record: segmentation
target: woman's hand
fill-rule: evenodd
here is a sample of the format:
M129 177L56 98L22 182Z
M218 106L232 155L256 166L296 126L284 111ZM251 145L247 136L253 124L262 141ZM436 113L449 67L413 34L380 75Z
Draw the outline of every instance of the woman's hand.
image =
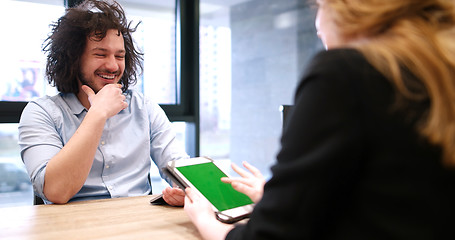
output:
M184 209L187 214L198 230L202 234L203 239L210 240L220 239L225 239L228 233L234 226L234 225L225 224L220 222L216 219L214 211L210 203L204 198L190 188L185 189L186 194L184 204Z
M226 183L231 183L232 187L236 190L247 195L252 201L256 203L261 200L265 183L266 182L263 176L259 170L247 162L243 162L243 166L251 172L247 172L236 165L236 164L232 163L232 169L242 177L232 178L221 178L221 182L222 181Z

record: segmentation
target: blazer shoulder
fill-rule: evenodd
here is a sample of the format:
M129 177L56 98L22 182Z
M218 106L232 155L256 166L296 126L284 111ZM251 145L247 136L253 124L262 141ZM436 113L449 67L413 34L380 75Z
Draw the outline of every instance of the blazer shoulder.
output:
M349 48L344 48L342 49L337 49L325 51L320 52L315 55L306 69L308 73L315 70L326 70L330 69L332 71L341 71L345 72L349 70L356 70L363 65L370 65L366 59L361 52L355 49Z
M300 87L314 81L327 84L331 84L335 86L339 84L345 84L360 81L363 77L363 73L368 72L376 72L374 68L369 64L365 57L358 50L352 49L336 49L334 50L323 51L316 54L309 63L301 79L299 86Z

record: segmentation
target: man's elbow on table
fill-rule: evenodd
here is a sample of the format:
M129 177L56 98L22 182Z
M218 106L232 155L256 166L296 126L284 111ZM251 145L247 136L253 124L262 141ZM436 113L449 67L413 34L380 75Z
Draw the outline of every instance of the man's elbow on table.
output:
M44 194L49 201L56 204L65 204L70 200L73 195L68 191L58 191L60 190L49 188L51 189L45 188L44 189Z

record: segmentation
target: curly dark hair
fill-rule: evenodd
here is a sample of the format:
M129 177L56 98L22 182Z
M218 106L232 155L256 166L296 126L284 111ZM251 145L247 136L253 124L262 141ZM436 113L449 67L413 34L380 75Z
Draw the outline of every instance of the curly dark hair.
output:
M123 8L115 1L106 2L101 0L86 0L76 7L67 9L65 14L56 22L52 24L52 31L48 38L44 41L43 51L47 53L46 75L50 84L57 87L58 91L64 93L73 93L77 94L79 91L78 82L80 79L81 56L86 46L88 37L96 41L100 41L106 36L106 32L111 29L116 29L123 35L126 54L125 57L125 69L122 77L119 82L122 86L122 90L125 92L130 84L135 84L137 80L137 74L142 73L143 67L143 54L136 49L131 35L137 28L140 22L134 27L131 27L132 22L128 23Z

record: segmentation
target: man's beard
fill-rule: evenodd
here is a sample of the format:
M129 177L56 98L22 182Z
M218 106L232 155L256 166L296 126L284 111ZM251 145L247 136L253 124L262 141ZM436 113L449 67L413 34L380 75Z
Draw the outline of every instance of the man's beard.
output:
M99 90L95 90L95 89L90 83L84 76L82 73L79 73L79 80L83 86L84 85L85 85L91 88L95 93L95 94L98 93Z
M86 85L92 89L95 93L95 94L98 93L99 90L95 90L94 85L93 87L87 79L86 79L82 73L79 73L79 81L80 81L82 85ZM116 73L115 71L114 74Z

